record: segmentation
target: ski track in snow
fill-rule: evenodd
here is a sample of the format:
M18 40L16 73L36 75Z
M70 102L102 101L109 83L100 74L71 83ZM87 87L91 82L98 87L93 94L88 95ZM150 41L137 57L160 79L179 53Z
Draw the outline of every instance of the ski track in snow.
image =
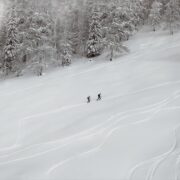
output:
M57 140L52 142L43 143L30 146L18 151L5 155L0 158L5 157L18 153L19 153L38 146L61 142L60 146L59 146L55 148L51 148L45 151L38 153L22 158L12 160L4 162L0 162L0 166L19 161L26 160L47 154L48 153L58 150L70 144L75 140L87 138L90 136L94 136L98 134L97 129L101 128L105 129L100 133L106 132L105 139L96 147L91 149L86 152L81 153L69 158L62 161L56 164L47 171L47 175L49 175L55 171L58 168L64 164L71 161L80 156L83 156L93 152L96 152L102 148L105 144L110 136L117 130L123 127L127 127L128 126L146 122L152 119L156 114L162 110L165 105L167 105L170 100L174 98L178 98L179 96L179 91L176 91L173 95L168 98L166 98L160 102L144 107L131 110L124 112L122 112L112 116L107 120L103 123L98 125L83 132L74 135L74 136L66 138L61 140ZM81 104L75 105L74 105L61 108L50 112L38 114L23 118L24 119L20 120L19 127L19 131L17 139L16 144L12 146L12 148L17 147L19 142L21 138L21 130L23 127L22 122L26 120L30 119L47 115L53 113L55 113L68 110L69 109L84 105L84 103ZM116 126L113 130L112 128L114 125L125 119L135 115L146 113L148 113L149 112L153 112L153 113L150 117L143 120L137 121L117 127ZM160 156L159 157L151 171L149 177L152 177L158 165L164 157L172 152L172 149L171 151ZM137 168L144 164L146 164L146 162L144 162L139 165L136 166L132 171L130 177L132 177L134 173ZM156 85L158 86L148 88L138 91L139 92L145 91L151 89L160 87L160 85ZM169 85L169 83L164 83L161 85ZM113 122L108 126L106 125L110 122ZM117 122L112 120L117 119ZM147 180L151 180L152 178L148 179L147 177ZM94 132L95 131L94 135L92 132ZM173 109L173 107L169 109ZM131 178L128 179L131 180Z
M22 122L29 119L41 117L52 114L58 113L72 109L80 107L86 105L86 103L79 103L81 104L76 104L68 106L63 107L47 112L45 112L26 117L21 120L19 120L19 132L21 132L22 126ZM109 98L105 98L104 101L108 100L112 100L116 98L124 97L125 96L138 94L143 92L146 91L153 89L154 89L165 86L175 84L179 84L180 82L180 81L176 81L174 82L168 82L157 85L142 89L138 91L132 93L128 93L123 95L114 96ZM174 93L174 97L175 96L179 97L180 91L177 91ZM16 145L20 138L20 135L18 135L17 141L16 139L16 144L14 145ZM0 150L1 152L1 148Z
M45 84L42 83L40 84L39 84L35 86L25 88L14 91L10 93L5 93L1 91L0 92L0 96L4 97L3 96L15 95L15 94L24 92L30 90L41 87L41 86Z
M163 110L163 107L167 105L173 98L173 100L180 96L176 96L177 92L176 93L175 92L171 98L171 96L164 101L160 106L159 108L155 110L155 111L150 117L145 119L146 120L142 120L127 124L121 126L120 124L119 126L109 130L106 129L108 129L106 126L105 131L107 131L107 134L105 135L105 139L96 147L86 152L80 153L80 154L75 156L71 158L68 158L67 161L60 162L56 164L47 171L47 175L50 175L52 173L61 166L70 161L73 160L78 157L82 155L87 154L90 152L96 152L102 148L105 145L109 138L113 133L121 128L130 126L131 125L136 125L140 123L144 123L149 121L158 113L162 110ZM119 116L118 114L112 117L111 116L111 120L118 117ZM125 119L129 116L126 116L117 121L122 121L120 120ZM135 115L145 113L147 111L140 112ZM130 177L131 177L135 170L133 170L130 175ZM156 168L152 171L151 175L153 174ZM165 154L163 154L162 156L163 158ZM129 180L132 178L128 178ZM151 178L152 179L147 179L149 180L153 179ZM165 109L168 110L168 108ZM134 117L135 114L133 114ZM133 115L128 115L131 116Z
M52 110L53 111L39 113L31 116L26 117L21 120L20 120L19 124L19 128L18 129L22 129L22 121L34 118L36 118L52 114L59 113L63 111L66 111L71 109L80 107L86 105L86 103L79 103L81 104L76 104L59 108ZM104 98L104 101L111 100L118 98L127 96L134 95L150 90L166 86L175 84L179 84L180 82L180 81L171 81L167 82L159 84L145 88L139 90L131 93L129 93L122 95L112 96L108 98ZM3 149L13 149L17 147L17 142L19 141L20 137L19 133L18 132L18 137L15 144L9 147L1 148L0 151ZM36 86L28 88L27 88L20 90L20 92L26 91L31 89L39 87L44 84L41 84ZM19 91L16 91L12 94L19 92ZM179 91L177 91L176 94L179 94ZM90 72L90 71L91 70L87 71ZM20 133L21 130L19 130ZM96 67L95 69L97 69Z
M54 172L57 169L66 163L76 159L77 158L82 156L86 156L87 154L99 151L105 144L109 137L117 130L123 127L127 127L128 126L146 122L152 119L156 114L162 110L164 106L168 104L168 102L173 98L171 97L165 99L161 102L151 105L147 107L139 108L132 110L124 112L119 113L111 117L104 123L88 130L84 132L82 132L78 134L73 137L68 138L68 139L73 141L67 143L63 143L63 144L55 148L49 149L49 150L26 157L4 162L5 163L0 163L0 166L19 161L26 160L47 154L48 153L58 150L72 143L74 140L70 138L74 138L76 137L79 138L88 138L88 136L94 136L98 134L98 132L93 133L95 134L90 133L91 132L102 127L107 123L113 121L113 123L109 125L112 126L118 122L127 118L136 115L146 113L153 111L155 112L148 118L147 119L134 122L117 127L113 128L115 129L110 129L105 137L105 139L96 147L82 153L78 154L75 155L56 164L51 167L46 173L48 176ZM128 180L132 180L133 176L133 175L138 168L150 162L153 162L153 164L150 168L146 177L146 180L153 180L153 177L159 165L172 154L176 147L177 140L176 137L176 131L180 126L180 124L174 131L175 137L175 141L172 148L167 152L157 157L151 159L145 162L143 162L134 167L132 171L130 173ZM49 144L60 142L58 141L62 142L62 140L58 140L55 142L43 143L38 145L38 144L31 147L28 147L23 150L12 153L14 154L18 152L19 153L33 147L42 145L43 144ZM180 107L172 107L168 108L168 107L163 109L168 110L180 109ZM175 92L173 97L178 98L179 96L179 92ZM178 172L179 161L178 159L176 163L177 165L176 169L177 168L176 172ZM30 119L35 117L37 116L32 116L27 118L27 117L22 120L25 120ZM178 180L178 173L176 173L176 179ZM118 119L118 121L114 121L112 120L114 119ZM107 131L107 126L103 131ZM89 133L91 134L89 134L85 136L88 132ZM67 139L63 140L66 142ZM15 147L18 146L16 143ZM63 108L64 110L67 108ZM132 113L131 115L128 113ZM124 115L127 114L129 115Z
M130 113L135 113L140 111L139 115L140 114L147 113L157 109L159 106L167 102L168 100L168 98L166 98L160 102L140 108L130 110L118 113L114 115L109 118L105 122L98 124L98 125L81 132L69 137L62 139L48 142L37 144L24 148L23 150L14 152L9 154L10 155L11 155L17 152L22 152L31 148L43 145L47 145L56 144L73 140L75 138L81 137L86 138L87 138L92 135L90 133L94 131L99 130L99 128L103 128L106 124L110 123L114 119L120 117L121 117L123 121L126 118L130 116L129 112ZM6 149L14 149L14 147L19 147L20 145L20 140L22 136L23 136L21 132L23 128L23 121L47 115L45 114L42 113L42 114L35 115L21 119L19 122L19 126L18 135L15 142L16 142L14 145L8 148L5 148ZM0 151L4 150L4 148L3 149L0 149ZM0 158L4 157L5 156L0 156ZM67 108L63 108L64 111ZM54 113L56 112L60 112L58 111L54 111ZM9 155L4 155L7 156ZM129 115L126 115L127 114Z
M93 135L94 137L94 134L92 134L95 130L96 133L95 134L97 134L97 129L99 132L99 129L105 127L105 125L113 121L113 119L120 117L121 117L121 120L123 120L128 117L133 115L134 116L137 112L137 114L141 114L150 112L156 109L160 106L159 105L163 104L168 101L166 99L161 102L159 102L155 104L147 106L148 107L139 108L127 111L119 113L110 117L109 119L102 123L96 126L81 132L69 137L58 140L42 143L33 145L25 148L19 151L14 152L4 156L0 156L0 158L12 155L18 152L19 153L25 151L29 149L43 145L49 145L61 143L63 144L69 142L67 141L74 142L72 141L78 138L84 139L88 138ZM18 132L18 138L17 136L16 144L11 147L17 147L21 145L17 143L20 141L22 134ZM19 128L20 126L23 130L22 123L22 119ZM22 130L20 129L19 129L19 132ZM132 115L128 114L131 113L132 113ZM23 120L25 120L24 118ZM126 115L127 114L129 115ZM27 121L27 118L26 119Z
M175 172L175 180L179 180L179 172L180 166L179 168L180 162L180 152L176 161Z
M12 149L17 146L17 141L18 143L21 135L20 134L22 127L22 122L29 119L41 117L52 114L59 113L63 111L65 111L76 108L86 105L86 103L79 103L81 104L76 104L68 106L58 108L48 112L44 112L32 115L24 118L20 120L19 119L18 137L15 144L9 147L1 148L0 151L2 151L2 149ZM172 84L180 83L180 81L176 81L174 82L169 83L171 82L169 82L163 83L159 85L149 87L149 88L142 89L132 93L128 93L123 95L114 96L110 98L105 98L104 101L109 100L113 100L113 99L122 97L130 95L134 95L140 93L144 91L146 91L156 88L163 86L169 85ZM179 93L179 91L175 92L178 93Z
M131 170L128 178L126 179L131 180L133 180L133 176L138 168L139 168L147 164L152 163L152 165L150 166L145 180L153 180L153 176L154 177L156 172L159 167L163 162L164 161L169 157L170 157L172 153L176 150L177 144L178 139L177 138L176 133L178 129L179 131L180 125L180 124L173 130L174 142L171 149L169 151L162 154L156 157L153 157L153 158L146 161L142 162L137 165ZM178 174L177 176L178 168L178 167L176 167L177 171L176 169L176 173L175 176L177 180L178 178ZM178 159L176 163L177 165L178 166L179 162L179 160Z
M100 128L107 129L107 127L105 128L104 126L111 121L119 116L120 120L117 121L120 121L125 119L128 117L136 115L145 113L150 112L153 110L157 109L157 108L160 104L164 104L164 102L167 102L167 98L160 103L155 104L153 108L153 106L154 105L148 106L149 107L153 109L148 110L147 107L140 108L134 109L136 110L131 110L124 112L119 113L110 117L107 121L101 124L96 127L94 127L80 133L74 135L70 137L68 137L64 139L58 140L54 142L45 143L34 145L30 147L28 147L22 150L11 153L10 155L14 154L18 152L19 153L27 150L33 147L35 147L46 144L46 145L54 143L63 142L62 145L59 146L43 152L42 153L38 153L28 157L24 158L22 158L8 162L5 162L5 164L17 161L24 160L31 158L38 157L38 156L46 154L52 151L58 150L67 145L72 144L70 143L75 141L73 140L80 139L85 139L90 137L88 136L94 136L98 134L99 132L100 130L101 133L101 130L98 129ZM94 131L94 130L98 130L98 132L93 133L95 134L90 133ZM9 156L7 155L3 156L1 156L1 158L4 157ZM134 113L131 115L128 113ZM129 114L127 116L124 114ZM135 122L131 123L129 124L135 124L133 123ZM3 164L1 163L0 163L1 166ZM68 140L69 142L69 143L67 142ZM65 145L64 143L65 141ZM111 124L110 125L111 127Z
M175 138L174 142L174 146L173 144L172 149L170 149L170 151L163 154L158 157L157 158L153 164L150 168L147 175L146 180L152 180L158 168L164 160L165 161L175 150L177 145L176 130L177 129L180 127L180 125L178 125L177 128L175 128L174 133L174 140Z

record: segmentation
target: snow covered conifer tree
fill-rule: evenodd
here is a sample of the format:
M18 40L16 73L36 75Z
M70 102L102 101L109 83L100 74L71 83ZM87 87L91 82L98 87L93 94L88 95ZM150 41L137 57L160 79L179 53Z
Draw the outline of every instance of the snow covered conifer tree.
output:
M95 2L94 0L90 0L86 1L82 0L78 0L77 6L80 8L79 11L79 28L80 32L79 30L80 42L79 53L84 56L87 56L87 42L89 38L90 24L90 20L92 17L92 12L93 12L92 10L94 6L94 2Z
M139 0L134 0L130 2L130 5L133 16L132 15L133 20L132 22L137 29L138 25L143 24L144 24L144 16L142 2Z
M100 12L96 9L98 8L94 8L92 15L92 16L89 21L89 37L87 43L87 56L88 58L95 57L101 54L103 48L102 37L102 32L101 19Z
M67 32L68 30L68 34L67 36L69 37L67 37L69 41L71 44L72 50L74 54L78 54L80 51L79 49L81 41L80 35L79 20L79 13L78 9L75 9L75 10L68 14L72 15L70 16L72 17L68 19L70 19L69 22L69 26Z
M167 5L169 1L170 0L159 0L159 1L162 5L161 15L164 15L167 7Z
M110 58L111 62L112 60L116 54L117 55L118 55L125 52L128 52L128 48L121 43L123 42L119 39L119 35L117 30L116 29L116 25L114 29L113 23L111 27L109 27L109 31L106 34L105 46L110 52Z
M59 67L61 65L61 61L60 63L61 57L61 41L63 37L63 26L61 24L61 19L60 21L59 16L56 20L55 27L55 32L54 34L55 38L54 36L55 42L56 58L56 63Z
M4 57L3 68L5 72L6 76L7 75L12 72L14 72L16 71L17 63L18 63L17 60L18 44L18 40L17 23L17 19L15 9L15 7L11 8L12 12L10 12L10 17L8 18L7 27L6 44L4 48Z
M73 50L71 46L66 39L64 40L63 40L59 43L61 44L60 49L61 56L62 62L62 66L69 66L71 63L71 58L73 51Z
M56 26L56 37L55 41L56 47L57 58L56 62L58 66L62 65L63 66L67 66L71 64L71 56L74 52L75 54L75 43L77 47L76 40L76 39L73 35L72 29L70 30L68 26L69 25L67 21L65 22L60 22L60 19L57 19ZM64 24L64 27L61 26L61 23Z
M69 50L67 49L65 49L62 55L62 66L69 66L71 63L71 55Z
M110 56L110 60L111 60L116 56L128 51L128 50L122 43L123 41L128 40L128 39L132 32L132 28L133 28L130 23L129 9L125 7L123 7L117 8L114 3L112 3L110 8L111 9L107 10L111 12L107 15L104 25L103 23L105 35L104 45L106 49L110 52L108 56Z
M149 19L150 22L153 28L153 31L156 31L156 27L159 25L161 18L161 16L162 4L156 0L155 0L152 5L152 8L150 12Z
M170 0L167 4L166 6L165 17L167 24L167 25L169 29L171 34L173 35L174 31L174 30L178 25L179 27L180 22L179 24L180 18L180 14L179 1L177 0Z
M6 38L7 32L6 34L7 30L6 23L2 22L0 32L0 68L2 72L3 70L3 66L4 56L3 58L4 53L4 49L6 42Z
M49 13L45 10L35 12L33 17L32 18L31 26L29 34L29 37L33 43L33 54L31 62L29 67L34 71L35 70L38 75L42 75L43 73L42 71L53 61L51 61L54 51L55 51L54 42L54 34L53 36L54 30L54 24Z

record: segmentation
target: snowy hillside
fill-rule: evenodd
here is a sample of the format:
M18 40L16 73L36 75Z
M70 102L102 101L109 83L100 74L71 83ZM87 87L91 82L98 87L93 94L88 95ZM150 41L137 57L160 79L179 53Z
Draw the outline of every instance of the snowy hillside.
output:
M100 58L96 61L89 62L85 60L84 62L75 63L70 67L53 72L41 77L26 77L0 82L0 180L7 180L117 180L178 180L180 176L180 59L180 34L176 34L172 36L165 32L147 32L147 30L141 31L128 42L128 46L130 49L130 54L110 62ZM102 92L102 101L98 102L95 101L99 92ZM93 101L89 104L86 103L86 98L89 94Z

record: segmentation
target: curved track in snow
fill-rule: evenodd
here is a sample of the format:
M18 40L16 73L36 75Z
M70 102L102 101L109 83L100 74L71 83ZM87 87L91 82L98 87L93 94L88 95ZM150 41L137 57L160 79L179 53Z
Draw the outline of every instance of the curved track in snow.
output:
M0 122L6 124L5 128L0 127L0 134L2 138L0 141L0 179L13 180L40 179L85 179L85 174L83 178L79 178L83 173L92 174L98 179L104 179L99 177L110 177L116 175L115 179L138 180L158 180L159 177L164 180L169 179L163 176L163 172L169 172L169 176L175 180L179 180L180 176L180 124L178 120L178 116L180 112L180 66L178 62L168 59L176 56L174 49L180 49L175 43L170 41L172 37L169 38L162 36L153 37L148 34L138 39L133 40L129 43L133 49L131 54L127 55L120 59L111 63L107 62L102 64L95 62L74 67L39 78L29 78L28 84L22 79L16 84L15 80L12 81L12 85L8 83L0 86L0 96L4 102L0 105L0 113L1 117ZM89 104L80 99L90 93L94 94L101 90L103 97L103 101ZM99 173L98 169L102 171L105 175L98 176ZM76 167L81 168L83 172L76 171ZM105 166L104 162L108 162L110 164ZM105 171L110 167L112 171ZM180 35L175 38L180 40ZM162 141L167 137L167 142ZM148 145L144 149L143 144ZM167 171L167 165L171 167ZM152 150L147 149L152 146ZM97 163L100 167L95 167ZM154 53L153 57L149 56Z

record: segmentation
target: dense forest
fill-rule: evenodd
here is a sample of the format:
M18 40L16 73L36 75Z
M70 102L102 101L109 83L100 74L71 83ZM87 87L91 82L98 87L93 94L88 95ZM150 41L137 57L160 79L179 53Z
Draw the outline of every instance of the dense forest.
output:
M37 75L42 75L45 70L50 67L67 66L71 64L71 59L74 55L78 55L91 58L101 55L105 51L109 53L109 59L112 60L115 55L120 54L124 52L128 52L128 47L125 47L123 42L126 41L145 24L149 24L152 28L152 31L157 31L160 27L169 30L170 34L173 34L178 28L180 20L180 0L86 0L14 0L10 0L4 4L5 8L0 29L0 62L1 76L6 76L11 75L20 76L29 72L33 73Z

